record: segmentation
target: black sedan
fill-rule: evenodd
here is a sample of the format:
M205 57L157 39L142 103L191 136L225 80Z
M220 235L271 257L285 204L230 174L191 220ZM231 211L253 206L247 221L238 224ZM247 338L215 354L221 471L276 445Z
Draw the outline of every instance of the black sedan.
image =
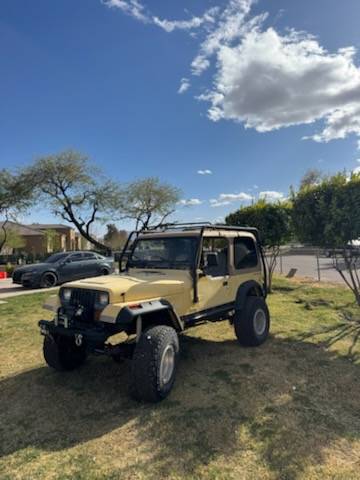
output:
M53 287L64 282L91 277L110 274L113 270L113 259L109 259L97 253L76 251L76 252L57 253L50 256L42 263L27 265L16 268L12 274L13 283L20 284L26 287Z

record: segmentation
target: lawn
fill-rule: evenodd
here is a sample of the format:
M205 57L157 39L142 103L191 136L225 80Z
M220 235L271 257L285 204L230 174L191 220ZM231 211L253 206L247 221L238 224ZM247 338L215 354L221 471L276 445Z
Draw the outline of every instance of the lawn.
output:
M307 283L298 283L277 279L274 293L268 298L272 317L271 336L262 347L253 349L240 347L235 341L233 331L227 322L198 326L181 338L181 360L175 387L169 398L158 405L139 405L127 396L128 363L118 364L107 358L93 356L79 371L63 374L57 373L44 366L41 349L42 339L38 333L37 320L47 313L41 310L42 294L14 298L0 307L0 480L32 479L183 479L360 479L360 309L354 305L352 295L346 289L330 286L323 288Z

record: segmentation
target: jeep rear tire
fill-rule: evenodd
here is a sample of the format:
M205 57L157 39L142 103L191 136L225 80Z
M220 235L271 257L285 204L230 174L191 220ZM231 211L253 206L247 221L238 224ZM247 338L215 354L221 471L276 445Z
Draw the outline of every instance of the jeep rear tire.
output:
M257 297L249 296L246 301L244 308L236 312L234 321L235 333L240 344L246 346L258 346L265 342L269 334L270 322L270 317L268 308L265 301L262 297Z
M44 338L43 349L44 359L49 366L59 371L70 371L75 369L82 365L85 362L87 355L86 349L84 345L76 346L74 338L61 336L54 337L47 335Z
M179 343L176 331L171 327L162 325L158 325L150 328L141 335L139 341L136 345L132 361L130 383L130 393L133 398L139 401L152 402L157 402L163 400L170 392L174 384L179 350Z

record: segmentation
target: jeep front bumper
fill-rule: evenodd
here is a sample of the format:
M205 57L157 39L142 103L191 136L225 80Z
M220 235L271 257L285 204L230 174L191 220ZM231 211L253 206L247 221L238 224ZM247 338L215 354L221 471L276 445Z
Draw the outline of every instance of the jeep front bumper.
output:
M72 337L80 344L84 343L89 350L93 351L97 349L102 349L106 341L109 337L118 332L101 329L81 327L73 327L67 328L62 325L56 325L54 321L40 320L38 324L40 328L40 332L42 335L61 336L65 336Z

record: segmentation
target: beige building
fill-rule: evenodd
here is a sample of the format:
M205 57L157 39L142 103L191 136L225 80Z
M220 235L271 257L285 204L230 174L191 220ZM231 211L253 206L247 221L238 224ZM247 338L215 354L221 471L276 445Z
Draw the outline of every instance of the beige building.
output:
M78 234L73 227L61 224L43 224L35 223L30 225L26 225L9 221L6 225L8 240L8 244L2 249L1 254L25 253L35 255L41 255L58 251L88 250L90 247L89 243ZM0 228L2 227L2 223L0 223Z

